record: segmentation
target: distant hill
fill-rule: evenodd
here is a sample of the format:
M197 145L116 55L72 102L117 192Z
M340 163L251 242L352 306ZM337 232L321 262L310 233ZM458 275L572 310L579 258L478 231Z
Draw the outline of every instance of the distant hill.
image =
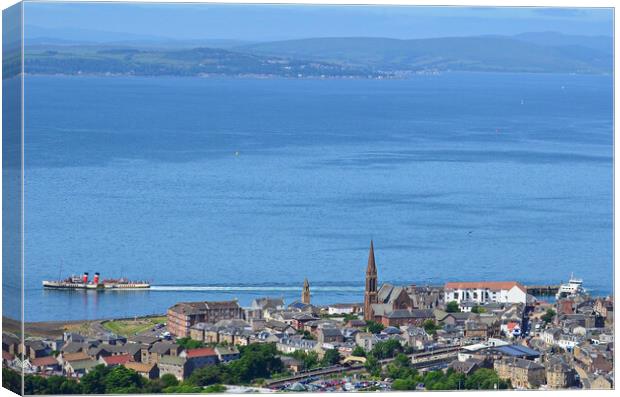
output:
M387 38L313 38L250 44L224 40L211 43L179 43L135 38L149 41L141 44L125 42L87 43L70 43L56 40L49 43L43 38L29 41L25 53L26 72L40 74L111 74L134 75L173 75L186 76L201 75L311 77L404 77L416 73L452 71L505 72L578 73L600 74L612 72L613 58L609 49L610 37L571 36L548 32L507 36L454 37L406 40Z
M514 38L542 46L555 46L553 47L564 46L573 47L578 46L593 49L610 55L613 54L613 38L608 36L590 36L568 35L555 32L529 32L513 36Z
M47 47L40 44L25 50L25 71L29 74L76 74L160 76L164 75L181 76L219 75L230 76L331 77L379 77L367 69L318 61L308 61L237 52L216 48L198 48L173 50L151 49L139 49L127 47L99 46L63 46Z
M459 37L405 40L385 38L316 38L260 43L235 47L235 50L257 54L309 59L389 70L422 70L426 69L482 71L602 73L610 73L612 68L612 55L591 46L585 46L576 41L574 45L567 37L561 45L542 45L531 42L535 37L539 37L539 41L550 41L551 36L536 36L532 34L517 38L502 36Z

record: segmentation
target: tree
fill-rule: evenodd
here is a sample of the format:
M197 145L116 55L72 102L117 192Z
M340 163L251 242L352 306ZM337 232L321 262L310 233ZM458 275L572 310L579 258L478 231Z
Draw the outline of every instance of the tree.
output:
M366 321L367 326L366 327L367 332L369 332L375 334L380 333L384 328L383 324L375 322L376 321L367 320L369 321Z
M247 383L256 378L268 378L272 373L281 371L283 367L282 362L278 356L278 352L274 343L268 344L252 344L241 347L240 351L241 355L240 359L234 361L223 367L226 368L225 373L229 375L229 379L241 383ZM220 382L224 384L229 382Z
M22 395L22 378L17 372L7 368L2 368L2 387L7 389L17 394ZM26 392L26 394L33 394L35 393L30 393Z
M556 313L552 308L548 308L545 314L541 316L541 318L546 324L552 322L553 319L556 314Z
M335 349L330 349L326 351L321 363L322 363L323 366L330 366L335 365L339 363L341 359L341 356L339 352Z
M319 363L318 353L313 351L308 353L298 350L289 355L301 361L302 361L305 369L311 369L317 367Z
M88 373L82 377L80 383L82 387L84 394L106 394L106 388L105 379L110 371L110 367L107 367L102 364L96 366Z
M206 393L222 393L226 391L226 387L220 384L214 384L216 385L212 385L205 388L203 392Z
M401 379L412 378L417 375L417 371L412 367L410 358L406 354L399 353L395 358L395 359L392 363L388 364L386 368L388 377L395 379Z
M402 391L411 390L415 390L416 388L416 384L417 384L414 379L410 378L407 378L403 379L395 379L393 383L392 384L392 389L395 390Z
M450 301L446 306L446 312L451 313L460 312L460 309L458 303L455 301Z
M493 390L497 386L498 389L507 389L510 385L505 381L501 380L495 371L491 369L482 368L477 370L471 375L466 378L465 383L465 388L470 389L480 389Z
M486 311L486 309L480 306L476 305L472 307L471 312L476 314L485 313Z
M192 385L190 384L182 383L176 386L171 386L164 389L163 390L164 393L182 394L199 393L203 391L202 387Z
M175 386L179 384L179 382L177 378L173 375L169 373L168 373L161 376L160 380L162 383L164 387L166 387Z
M199 386L206 386L218 383L220 383L222 379L222 371L220 365L211 365L198 369L193 372L188 380L188 383ZM177 386L175 385L168 385L171 386Z
M397 352L401 352L403 348L399 341L394 339L390 339L385 341L377 343L372 350L371 353L375 358L380 359L384 359L394 357Z
M176 343L184 349L186 350L188 349L192 349L204 347L204 343L200 341L192 339L188 337L183 337L185 338L180 338L176 340Z
M365 365L366 370L372 375L375 376L380 376L381 370L381 366L377 358L370 354L367 358Z
M423 326L424 330L430 335L434 335L440 327L433 321L433 320L429 319L425 321L424 320Z
M144 385L144 378L135 371L122 366L116 366L105 376L104 382L107 394L120 394L130 392L134 390L140 390Z
M360 346L356 346L353 350L351 354L352 356L361 357L366 357L366 353L364 349Z

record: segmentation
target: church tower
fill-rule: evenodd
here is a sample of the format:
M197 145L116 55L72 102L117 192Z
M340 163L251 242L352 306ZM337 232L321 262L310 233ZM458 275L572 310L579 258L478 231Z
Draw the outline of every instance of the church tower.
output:
M302 294L301 303L309 305L310 303L310 287L307 278L305 278L303 287Z
M366 273L366 279L364 303L364 319L368 321L369 320L374 320L374 315L372 307L372 303L373 304L377 303L377 268L376 268L374 252L373 242L371 239L370 248L368 262Z

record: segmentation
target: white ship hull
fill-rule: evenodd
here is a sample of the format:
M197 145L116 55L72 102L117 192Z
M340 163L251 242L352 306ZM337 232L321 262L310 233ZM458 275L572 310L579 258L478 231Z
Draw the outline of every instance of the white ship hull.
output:
M79 283L60 281L43 281L42 283L44 288L51 289L60 289L83 290L116 290L123 289L121 290L138 289L146 289L150 288L150 283L102 283L98 284L86 283Z

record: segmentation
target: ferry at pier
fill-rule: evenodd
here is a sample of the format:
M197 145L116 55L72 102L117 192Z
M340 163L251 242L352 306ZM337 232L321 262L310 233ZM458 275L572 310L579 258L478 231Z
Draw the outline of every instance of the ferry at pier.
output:
M43 287L47 289L58 289L81 290L96 290L101 291L107 290L130 289L146 289L150 288L150 283L146 281L134 281L123 278L115 279L100 279L100 274L96 272L91 282L89 278L87 271L81 276L74 275L62 280L46 280L42 281Z
M559 299L567 297L572 297L584 294L587 292L585 288L584 289L582 285L584 280L575 278L571 272L571 276L568 283L560 285L560 286L556 295L556 299Z

